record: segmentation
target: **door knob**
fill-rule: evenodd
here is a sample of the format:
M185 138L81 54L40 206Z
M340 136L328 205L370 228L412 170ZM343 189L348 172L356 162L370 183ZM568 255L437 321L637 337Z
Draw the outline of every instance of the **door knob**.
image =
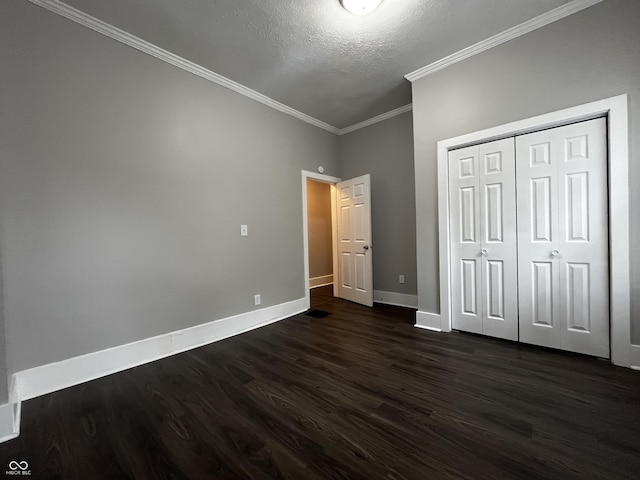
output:
M370 248L370 246L368 245L364 245L363 248L365 250L369 250Z
M482 255L484 256L488 256L489 252L488 253L488 249L484 248L481 251Z
M556 249L551 251L551 256L555 257L559 255L559 250Z

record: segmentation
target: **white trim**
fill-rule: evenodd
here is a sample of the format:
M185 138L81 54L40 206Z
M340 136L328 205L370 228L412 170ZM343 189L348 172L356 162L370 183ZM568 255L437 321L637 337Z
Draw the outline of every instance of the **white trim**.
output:
M13 403L9 403L0 405L0 443L10 440L19 436L20 430L21 402L17 402Z
M402 293L373 290L373 301L376 303L380 303L389 305L405 307L414 309L418 309L418 299L417 295L403 294Z
M337 221L338 215L338 195L337 182L331 184L331 213L332 235L332 246L333 268L334 275L333 290L333 296L338 298L339 290L339 279L340 277L339 272L338 249L338 225Z
M333 274L328 275L315 277L309 279L309 288L311 289L324 286L331 285L333 284Z
M335 134L339 134L339 129L270 98L258 92L181 57L83 12L58 0L28 0L33 3L86 27L165 62L210 81L305 122Z
M300 120L340 136L385 120L412 110L412 103L376 116L362 122L340 129L290 107L182 57L168 51L58 0L28 0L28 1L115 40L181 69L196 75ZM604 0L573 0L573 1L453 54L406 75L405 78L412 82L427 75L512 39L596 4Z
M441 315L422 311L416 311L416 322L414 326L417 328L427 329L428 330L440 332L442 331L441 326Z
M273 323L305 311L307 308L304 298L245 313L134 342L18 372L15 375L16 396L22 401L105 376L205 345Z
M324 174L317 173L315 172L302 170L302 174L305 181L305 188L306 186L306 179L309 179L325 183L334 184L339 182L343 180L339 177L335 177Z
M340 178L309 171L301 170L302 192L303 235L304 271L304 277L305 281L304 290L306 305L306 309L310 308L310 292L309 269L309 245L308 222L307 199L307 179L328 183L332 185L332 193L331 197L332 203L332 239L333 247L334 283L334 296L336 292L336 284L338 279L336 245L337 238L336 231L335 214L334 185L342 180Z
M413 82L442 69L513 39L540 28L601 2L602 0L573 0L573 1L545 13L514 27L508 29L500 33L450 55L417 70L405 75L406 79Z
M17 394L15 373L10 376L9 383L10 381L9 388L9 403L15 403L20 401Z
M631 368L636 370L640 370L640 345L631 345L630 348L630 358Z
M398 108L385 113L381 114L359 123L343 128L338 131L338 135L341 136L359 129L375 124L402 114L407 112L412 111L412 104L408 104Z
M451 331L449 219L448 150L508 137L532 131L608 115L609 177L610 278L611 330L611 359L614 364L630 367L630 285L629 262L629 171L627 94L609 98L464 135L438 142L437 148L439 245L441 330Z

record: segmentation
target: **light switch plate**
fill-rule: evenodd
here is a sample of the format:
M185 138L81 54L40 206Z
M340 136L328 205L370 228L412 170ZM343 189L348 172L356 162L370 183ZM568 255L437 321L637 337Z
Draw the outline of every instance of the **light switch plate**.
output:
M246 225L241 225L241 236L248 236L248 226Z

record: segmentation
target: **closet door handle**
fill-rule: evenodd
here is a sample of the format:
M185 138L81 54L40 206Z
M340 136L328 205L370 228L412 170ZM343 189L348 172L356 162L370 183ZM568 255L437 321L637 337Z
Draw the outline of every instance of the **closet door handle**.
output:
M489 252L488 253L488 249L484 248L482 248L481 253L484 256L488 256Z
M551 254L552 257L556 257L559 256L560 253L559 250L555 249L553 250L552 250L550 254Z

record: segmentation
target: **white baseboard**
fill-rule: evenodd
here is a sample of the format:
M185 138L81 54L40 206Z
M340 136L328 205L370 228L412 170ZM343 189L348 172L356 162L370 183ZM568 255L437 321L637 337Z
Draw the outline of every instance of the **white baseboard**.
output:
M411 295L393 292L388 292L384 291L374 290L373 294L373 298L374 302L379 303L390 305L399 306L417 309L418 305L418 300L417 295Z
M15 391L13 397L17 400L22 401L115 373L214 342L267 325L303 312L307 309L306 298L301 299L249 312L181 330L134 342L18 372L14 376Z
M441 326L441 318L440 314L436 314L422 311L418 311L416 314L416 320L415 327L440 332L442 331Z
M640 345L631 345L630 348L631 365L630 365L632 369L636 370L640 370Z
M333 284L334 280L333 279L333 274L329 275L328 275L311 278L309 280L309 286L310 288L314 288Z

